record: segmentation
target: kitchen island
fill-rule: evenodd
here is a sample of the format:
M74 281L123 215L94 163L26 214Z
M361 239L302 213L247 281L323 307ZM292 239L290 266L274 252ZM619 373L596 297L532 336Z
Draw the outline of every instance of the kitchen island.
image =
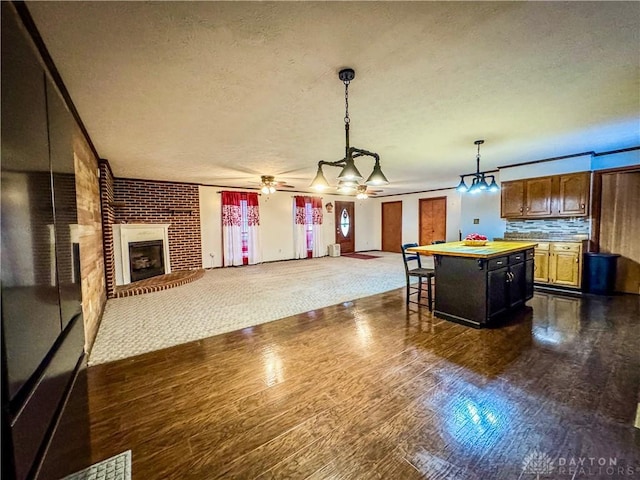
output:
M414 247L407 250L418 254L434 255L435 273L435 306L434 313L437 317L477 328L489 325L512 314L523 306L533 295L534 253L535 242L502 241L490 242L483 246L466 246L463 241Z

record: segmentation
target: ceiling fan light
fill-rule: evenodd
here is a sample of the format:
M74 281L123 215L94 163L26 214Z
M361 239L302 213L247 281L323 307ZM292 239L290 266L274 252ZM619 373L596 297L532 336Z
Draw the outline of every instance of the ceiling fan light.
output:
M264 194L268 194L270 193L269 188L269 186L265 185L264 184L261 188L261 192Z
M353 158L350 156L348 156L344 167L340 173L337 178L340 180L348 180L355 181L360 180L363 178L362 176L356 167Z
M361 200L369 198L367 197L369 196L365 193L358 193L356 196L356 198Z
M367 179L365 183L366 185L377 186L385 185L390 184L388 180L381 170L381 168L378 160L377 159L373 170L371 174Z
M317 174L314 179L310 185L310 187L318 191L322 191L330 187L330 186L323 173L321 166L318 166Z

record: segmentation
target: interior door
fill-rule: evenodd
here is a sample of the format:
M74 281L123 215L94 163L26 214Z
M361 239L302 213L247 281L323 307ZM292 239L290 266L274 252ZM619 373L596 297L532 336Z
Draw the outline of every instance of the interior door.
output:
M354 252L355 244L355 221L354 202L342 201L336 201L334 213L335 217L335 225L336 229L335 242L340 245L341 253L350 253Z
M617 259L616 291L639 294L640 290L640 237L640 170L608 173L602 175L602 185L599 242L600 253L616 253L622 255Z
M420 199L419 204L419 245L425 245L431 244L435 241L446 241L446 197L436 197L432 198Z
M386 202L382 203L382 251L401 253L402 235L402 201L395 201L393 202Z

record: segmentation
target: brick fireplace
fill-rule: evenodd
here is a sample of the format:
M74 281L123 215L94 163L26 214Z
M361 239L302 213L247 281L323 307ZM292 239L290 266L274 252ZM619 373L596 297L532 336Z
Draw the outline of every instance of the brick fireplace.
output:
M116 264L120 263L119 269L123 269L121 257L116 263L116 248L122 250L122 246L116 247L115 231L123 225L150 224L170 224L168 231L168 241L163 244L164 265L171 267L171 277L186 275L191 271L202 269L199 193L198 185L192 184L133 179L115 178L107 160L101 160L99 164L100 170L100 189L103 229L103 238L107 293L107 298L115 298L119 296L124 286L116 281ZM141 280L141 282L157 283L156 278ZM145 291L157 291L155 287L147 286ZM138 263L141 267L148 260L142 259Z
M115 271L116 286L126 285L132 282L141 280L155 276L170 273L171 269L168 234L169 224L113 224L113 231Z

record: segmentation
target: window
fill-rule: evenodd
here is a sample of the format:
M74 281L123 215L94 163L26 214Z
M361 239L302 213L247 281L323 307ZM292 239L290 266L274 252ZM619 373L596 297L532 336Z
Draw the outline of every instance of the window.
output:
M322 256L326 254L322 245L322 207L321 198L317 197L299 196L294 196L294 232L295 250L296 258L309 258Z

